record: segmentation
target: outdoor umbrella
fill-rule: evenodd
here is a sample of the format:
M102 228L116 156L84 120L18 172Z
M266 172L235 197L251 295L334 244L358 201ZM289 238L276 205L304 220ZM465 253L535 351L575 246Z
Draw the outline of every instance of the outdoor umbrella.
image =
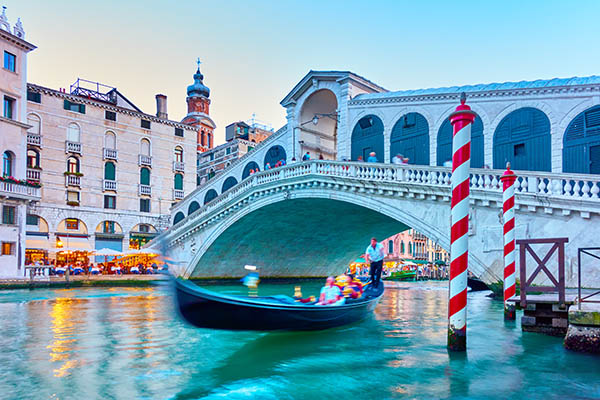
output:
M108 256L115 256L123 254L123 252L121 251L116 250L108 248L104 248L96 250L94 252L96 256L105 256L105 265L107 264L108 260L107 261Z

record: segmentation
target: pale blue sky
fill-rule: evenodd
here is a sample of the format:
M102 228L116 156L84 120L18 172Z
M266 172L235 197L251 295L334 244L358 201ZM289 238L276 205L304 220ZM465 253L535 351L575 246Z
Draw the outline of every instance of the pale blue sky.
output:
M39 47L29 57L29 81L54 88L67 87L78 77L99 81L116 87L145 112L155 113L155 93L168 95L169 118L179 120L185 115L185 89L192 81L196 57L200 57L206 85L211 89L211 114L217 125L216 144L224 140L224 126L236 120L249 118L253 112L277 128L285 122L285 112L278 102L311 69L351 70L390 90L397 90L493 82L527 80L600 74L599 27L600 1L553 1L549 0L491 1L221 1L90 1L4 0L11 24L21 16L28 40Z

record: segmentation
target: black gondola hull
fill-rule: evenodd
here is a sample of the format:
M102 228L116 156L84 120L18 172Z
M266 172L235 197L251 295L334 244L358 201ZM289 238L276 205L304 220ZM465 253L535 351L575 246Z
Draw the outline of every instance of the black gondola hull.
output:
M372 292L364 299L337 306L323 306L307 305L293 302L287 303L280 301L275 297L248 297L223 295L200 288L189 282L177 279L175 285L178 311L183 318L196 327L229 330L244 330L263 331L286 330L318 330L341 326L359 321L371 313L375 308L383 292L383 283L379 291Z

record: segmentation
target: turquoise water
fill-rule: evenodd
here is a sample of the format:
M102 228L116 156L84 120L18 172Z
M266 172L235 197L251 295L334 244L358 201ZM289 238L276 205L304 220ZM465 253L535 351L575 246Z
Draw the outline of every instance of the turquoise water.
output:
M174 311L169 287L0 291L0 399L394 399L469 398L492 399L579 399L600 398L600 358L563 350L561 339L522 332L518 324L505 324L502 318L502 304L485 297L486 293L469 293L468 353L449 356L446 347L447 282L395 283L388 288L373 317L352 326L320 332L286 333L225 332L195 329L181 322ZM292 284L260 284L260 294L293 293ZM218 291L246 293L245 287L235 286L213 286ZM319 284L302 283L303 295L315 293Z

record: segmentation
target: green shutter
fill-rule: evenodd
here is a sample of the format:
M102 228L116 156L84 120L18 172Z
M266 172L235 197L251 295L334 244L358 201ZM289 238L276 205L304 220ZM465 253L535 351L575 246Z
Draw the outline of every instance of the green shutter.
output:
M150 185L150 170L147 168L142 168L140 172L140 184L145 185Z
M106 162L105 164L104 179L109 180L116 180L115 175L116 177L115 168L115 164L111 162Z
M79 107L79 112L83 114L85 114L85 104L80 104Z
M179 190L183 190L183 175L181 174L175 174L174 179L174 189Z
M71 105L70 101L65 99L64 102L64 109L66 110L70 110Z

